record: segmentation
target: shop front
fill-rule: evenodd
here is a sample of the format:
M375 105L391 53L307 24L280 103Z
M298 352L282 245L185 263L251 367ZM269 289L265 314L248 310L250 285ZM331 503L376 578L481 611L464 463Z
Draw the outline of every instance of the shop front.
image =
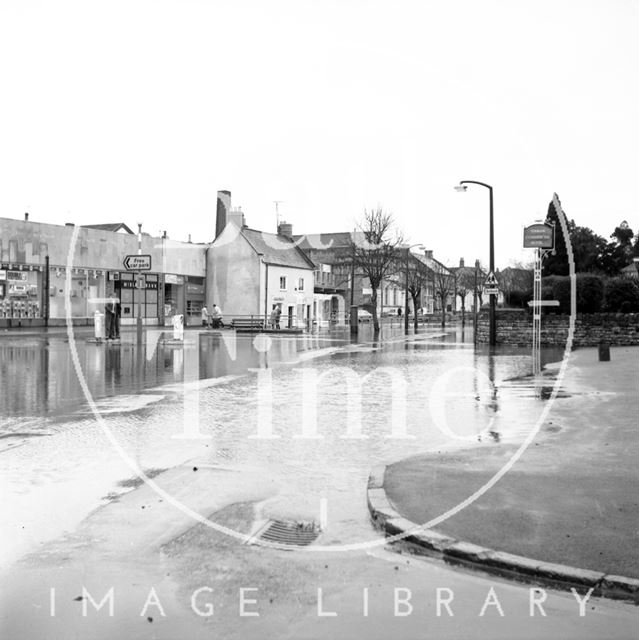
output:
M145 273L141 275L141 287L138 282L138 274L131 272L111 272L110 277L113 283L113 292L120 301L121 307L121 318L122 324L132 324L134 319L138 318L138 307L145 324L157 324L160 317L158 289L159 278L157 273Z
M165 274L164 279L164 323L170 325L172 321L172 317L177 314L185 315L185 277L173 274Z
M196 325L201 323L201 311L205 301L205 278L196 276L186 276L186 309L185 324L190 325Z
M40 266L6 264L8 265L0 265L0 318L18 319L27 318L40 318L42 314L42 275Z

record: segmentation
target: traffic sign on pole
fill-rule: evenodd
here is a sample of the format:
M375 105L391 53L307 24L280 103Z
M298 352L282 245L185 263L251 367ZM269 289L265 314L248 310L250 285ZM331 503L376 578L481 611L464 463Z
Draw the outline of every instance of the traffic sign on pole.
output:
M488 275L486 280L485 282L485 286L489 288L494 288L498 287L498 282L493 272L491 271Z
M138 255L127 255L123 262L125 269L138 271L147 270L151 270L151 255L144 255L140 254Z

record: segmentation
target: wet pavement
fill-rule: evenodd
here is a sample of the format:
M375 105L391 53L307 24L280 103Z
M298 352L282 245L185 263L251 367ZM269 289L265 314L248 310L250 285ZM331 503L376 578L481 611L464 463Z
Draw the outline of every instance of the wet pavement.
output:
M296 585L304 591L302 617L307 617L314 584L325 566L333 571L322 578L327 587L344 584L339 565L371 584L382 584L393 571L381 557L383 542L368 521L364 489L370 468L422 452L520 440L540 413L553 377L540 383L529 378L532 360L526 350L483 351L472 346L472 333L428 327L406 337L392 329L375 340L366 327L355 342L344 332L296 336L236 336L231 332L187 332L184 348L163 346L157 331L141 351L134 343L134 333L125 333L120 346L87 344L84 335L68 343L63 336L0 339L0 382L6 391L1 398L0 476L6 515L1 559L15 589L9 618L15 630L30 607L42 607L43 584L74 593L83 579L100 588L116 582L128 609L139 607L139 594L160 581L175 613L162 631L120 620L89 637L107 637L116 629L129 637L171 637L187 623L190 637L202 637L208 627L188 610L188 590L200 580L214 582L224 601L235 587L255 580L281 604L269 619L268 637L300 609ZM268 518L317 522L324 530L315 544L298 553L242 545L242 539ZM222 637L243 636L236 616L227 616ZM29 637L41 637L53 623L45 616ZM136 470L144 470L155 486L140 485ZM561 358L561 350L543 354L546 361ZM312 637L313 619L309 618L305 637ZM69 624L70 611L55 625Z

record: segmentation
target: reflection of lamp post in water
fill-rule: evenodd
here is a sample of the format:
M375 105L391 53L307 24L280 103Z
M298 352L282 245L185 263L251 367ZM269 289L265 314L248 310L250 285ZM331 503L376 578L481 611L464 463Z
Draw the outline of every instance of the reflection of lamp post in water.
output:
M463 180L454 188L458 191L465 192L467 189L466 184L474 184L486 187L489 191L489 271L492 276L494 273L494 236L493 213L493 187L485 183L471 180ZM489 298L490 302L489 319L489 342L490 346L495 346L496 342L496 295L490 293Z

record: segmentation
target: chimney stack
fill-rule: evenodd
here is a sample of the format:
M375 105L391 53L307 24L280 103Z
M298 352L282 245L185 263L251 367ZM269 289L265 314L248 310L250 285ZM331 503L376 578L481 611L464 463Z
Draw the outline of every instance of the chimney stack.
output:
M217 238L224 229L229 219L229 215L231 208L231 192L227 190L222 190L217 192L217 204L216 217L215 238Z
M433 259L433 250L425 250L425 252L424 253L426 258Z
M459 267L462 268L465 266L464 262L464 258L462 258L464 257L460 258Z
M293 238L293 225L284 221L279 223L277 230L278 235L281 235L291 239Z
M231 222L240 229L246 226L245 218L244 214L241 209L241 207L238 207L229 212L228 221Z

